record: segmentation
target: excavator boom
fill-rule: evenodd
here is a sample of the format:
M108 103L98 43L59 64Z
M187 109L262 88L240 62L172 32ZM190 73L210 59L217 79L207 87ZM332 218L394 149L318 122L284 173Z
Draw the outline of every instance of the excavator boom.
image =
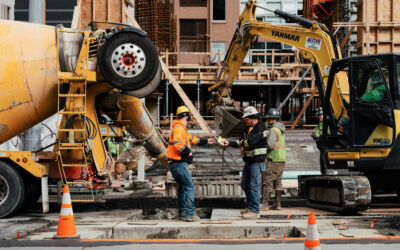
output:
M207 89L212 92L212 97L208 103L209 109L214 110L216 106L231 103L229 93L233 83L245 57L252 46L257 37L262 37L296 47L301 50L303 58L308 60L313 64L320 83L320 95L323 93L326 86L331 65L333 60L341 58L341 54L340 49L331 33L327 29L324 25L311 21L307 19L278 10L272 11L278 16L283 18L291 23L297 23L292 25L281 25L273 24L256 20L257 1L252 0L247 2L245 7L239 19L239 23L225 57L222 70L216 83ZM344 102L349 100L348 98L349 92L347 78L344 72L336 75L334 87L332 90L331 101L333 110L337 118L347 116ZM235 127L227 124L217 124L217 128L226 129ZM232 119L216 118L217 121L232 121ZM222 130L221 133L225 135L230 133ZM232 122L239 123L238 118ZM216 114L227 114L220 111ZM219 109L224 109L224 107L219 107Z

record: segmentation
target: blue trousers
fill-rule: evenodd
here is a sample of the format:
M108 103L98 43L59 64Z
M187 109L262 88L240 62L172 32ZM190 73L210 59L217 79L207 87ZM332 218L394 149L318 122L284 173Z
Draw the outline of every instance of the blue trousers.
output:
M181 162L177 163L172 162L170 165L170 170L174 179L175 179L178 188L177 193L177 203L179 210L179 216L183 217L187 217L189 218L194 216L195 212L194 196L195 192L194 184L193 183L191 173L189 168L189 164L185 162Z
M245 193L248 205L248 207L251 211L255 213L259 213L260 205L260 185L262 174L265 170L265 162L246 163L242 171L242 177L241 186Z

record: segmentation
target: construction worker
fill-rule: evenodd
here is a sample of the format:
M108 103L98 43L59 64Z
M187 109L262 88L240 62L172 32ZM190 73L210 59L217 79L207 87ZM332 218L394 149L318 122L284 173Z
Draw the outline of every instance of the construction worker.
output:
M178 187L177 196L177 200L179 211L179 215L180 219L190 222L200 220L200 218L195 215L194 191L194 187L189 166L193 158L193 154L191 148L192 144L198 145L211 144L215 143L215 139L198 138L188 133L186 125L190 118L190 110L185 106L178 107L176 114L178 118L172 122L172 129L169 137L168 150L168 159L171 173L176 182Z
M323 127L323 111L321 107L317 110L316 114L318 118L319 122L317 127L313 133L312 136L314 140L317 140L322 135Z
M286 157L285 134L285 126L281 123L277 121L280 119L280 112L274 108L268 109L267 116L266 116L268 124L272 127L267 134L267 148L268 152L266 158L266 170L263 175L263 186L261 206L261 210L266 210L270 209L279 210L281 209L281 198L283 189L281 180L283 172L285 165ZM269 207L269 202L271 198L272 193L275 188L275 196L276 200L275 204L271 207Z
M373 72L371 78L370 78L372 90L368 92L363 94L360 99L362 101L375 102L382 101L384 98L386 94L386 89L384 85L384 81L381 75L378 71L374 71L376 72Z
M112 137L108 138L107 143L109 151L112 157L115 162L114 168L115 170L115 180L120 181L121 176L123 168L124 168L124 164L120 162L118 162L118 158L120 154L120 153L124 152L128 150L130 145L129 142L123 140L125 139L122 139L128 137L128 135L126 131L124 129L123 133L123 137ZM112 188L114 192L124 192L124 191L121 187Z
M386 89L386 88L384 84L384 80L379 71L373 71L369 78L369 83L372 89L361 96L359 100L361 101L370 102L379 102L385 100L385 97L387 100ZM339 122L340 127L341 125L341 130L345 136L346 140L350 140L350 118L349 116L342 118Z
M316 141L316 145L320 152L323 152L323 142L321 137L323 133L323 111L321 107L317 110L316 115L318 116L319 122L316 129L315 130L312 135L312 138ZM325 163L325 159L321 153L320 154L320 170L322 174L326 174L328 170L327 171L327 167ZM327 131L327 133L330 134L330 130L328 126Z
M241 212L242 216L247 219L260 218L259 209L260 211L260 185L262 174L265 170L265 159L267 151L266 144L266 127L263 122L259 118L259 114L256 108L251 106L245 108L244 113L242 117L246 125L244 132L240 140L231 141L225 140L223 142L223 146L240 147L242 157L245 163L242 173L242 177L241 186L245 193L247 201L247 208Z

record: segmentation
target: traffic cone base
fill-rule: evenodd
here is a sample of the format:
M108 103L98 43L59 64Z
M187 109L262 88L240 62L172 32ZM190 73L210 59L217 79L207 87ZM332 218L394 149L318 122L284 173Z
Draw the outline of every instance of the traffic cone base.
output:
M59 221L57 232L56 236L54 236L54 239L75 239L80 237L77 233L74 219L69 189L67 185L65 185L64 188L63 196Z
M309 215L308 222L307 232L305 241L304 246L305 244L304 249L307 250L321 250L319 237L318 232L318 230L316 220L314 213L310 213Z

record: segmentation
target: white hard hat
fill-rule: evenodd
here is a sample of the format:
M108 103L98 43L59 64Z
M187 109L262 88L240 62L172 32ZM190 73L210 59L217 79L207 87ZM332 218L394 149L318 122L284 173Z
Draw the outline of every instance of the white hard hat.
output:
M252 106L249 106L245 108L244 111L242 118L248 117L254 115L258 115L258 112L256 108Z

